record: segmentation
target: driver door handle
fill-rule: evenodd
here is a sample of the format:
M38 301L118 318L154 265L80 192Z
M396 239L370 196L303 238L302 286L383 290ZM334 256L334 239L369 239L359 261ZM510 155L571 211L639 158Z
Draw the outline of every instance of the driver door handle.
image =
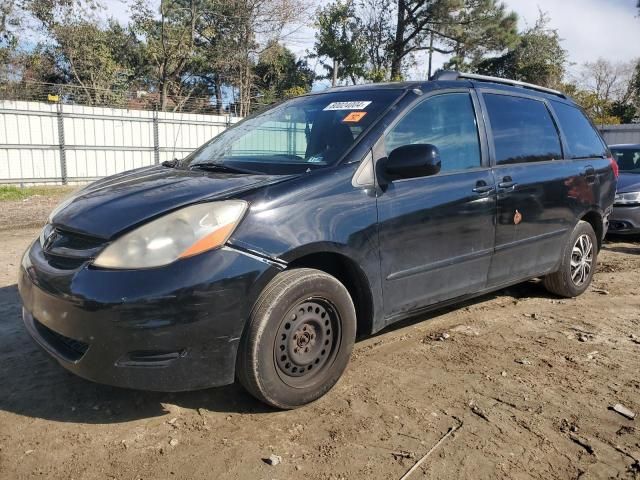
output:
M473 187L473 192L481 195L486 194L494 190L494 187L483 180L478 180L474 189Z
M493 187L489 185L480 185L473 188L473 192L481 194L487 193L492 191L493 189Z

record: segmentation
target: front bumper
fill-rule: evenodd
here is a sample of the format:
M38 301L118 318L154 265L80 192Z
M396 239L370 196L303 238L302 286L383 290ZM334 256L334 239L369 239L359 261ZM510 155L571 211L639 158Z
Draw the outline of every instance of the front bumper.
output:
M228 247L176 262L166 267L146 270L117 271L96 269L86 264L74 271L60 270L49 265L37 240L24 255L19 275L19 290L23 303L23 317L26 328L37 343L64 367L77 375L96 382L117 386L144 390L171 391L191 390L228 384L234 381L236 355L240 338L251 307L261 290L281 267L265 259Z
M614 206L612 215L609 220L609 228L608 232L612 234L640 234L640 206Z

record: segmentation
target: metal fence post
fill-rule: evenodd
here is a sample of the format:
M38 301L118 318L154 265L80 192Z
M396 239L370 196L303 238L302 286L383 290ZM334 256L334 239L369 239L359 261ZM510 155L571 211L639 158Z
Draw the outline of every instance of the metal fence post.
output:
M153 111L153 138L154 156L154 160L155 164L160 164L160 153L159 138L158 111L156 106Z
M60 99L57 104L57 116L58 132L59 150L60 156L61 178L63 185L66 185L68 180L67 175L67 171L66 152L65 145L64 124L63 105Z

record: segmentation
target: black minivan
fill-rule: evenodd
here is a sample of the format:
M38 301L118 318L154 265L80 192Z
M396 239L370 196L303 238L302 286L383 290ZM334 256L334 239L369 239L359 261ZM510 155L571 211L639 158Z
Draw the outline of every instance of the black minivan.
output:
M559 92L516 81L443 71L431 81L366 85L333 89L288 100L233 126L182 160L123 173L92 183L58 206L23 258L18 279L25 326L39 345L72 372L100 383L168 392L231 384L236 378L257 398L277 408L295 408L319 398L337 382L347 365L356 335L367 336L400 319L539 276L554 295L579 296L590 284L616 189L616 166L603 140L576 104Z

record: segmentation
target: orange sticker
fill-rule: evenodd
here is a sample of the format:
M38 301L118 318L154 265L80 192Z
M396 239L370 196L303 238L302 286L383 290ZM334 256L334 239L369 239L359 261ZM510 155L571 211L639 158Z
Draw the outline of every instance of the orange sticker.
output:
M343 122L358 122L365 116L367 112L359 111L355 111L357 112L352 112L347 115L343 120Z

